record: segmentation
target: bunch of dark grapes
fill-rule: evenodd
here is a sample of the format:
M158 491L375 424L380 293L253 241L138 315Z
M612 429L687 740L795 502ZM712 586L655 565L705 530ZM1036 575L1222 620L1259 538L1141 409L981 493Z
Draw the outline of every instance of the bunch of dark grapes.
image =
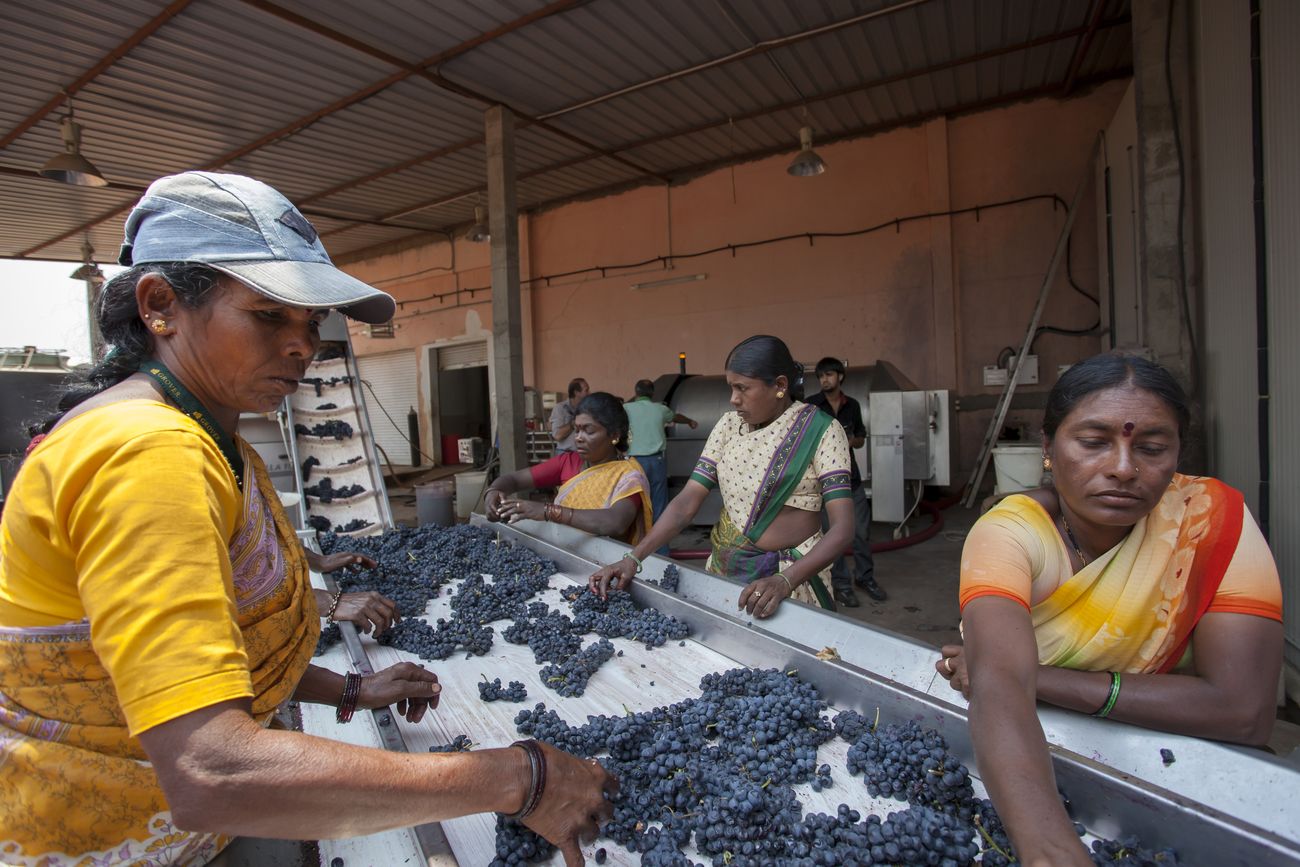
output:
M540 675L543 683L563 696L576 697L584 694L587 683L602 664L614 655L614 646L607 640L603 638L579 652L566 658L559 662L548 664L541 669Z
M428 751L431 753L449 753L469 751L473 748L473 743L467 735L462 734L456 736L449 744L437 744L430 746Z
M315 424L309 428L303 424L297 422L294 426L295 433L301 436L312 436L324 439L330 438L341 441L352 437L354 431L350 424L340 419L335 419Z
M354 518L345 524L334 527L334 532L339 533L348 533L357 531L372 526L373 522L366 519L358 518Z
M337 489L333 487L333 480L327 476L314 485L304 487L303 492L309 496L318 498L321 503L329 504L334 500L342 500L350 498L364 492L365 488L359 484L348 485Z
M978 835L977 841L981 849L981 864L987 867L1006 867L1018 863L1005 828L991 801L986 798L975 803L973 821Z
M800 821L801 807L790 785L824 778L829 768L816 766L816 747L833 736L830 724L822 715L827 706L813 687L781 672L741 669L702 678L700 696L676 704L619 716L591 716L583 726L570 726L543 704L519 713L515 721L519 731L582 757L607 752L601 763L620 780L621 792L614 804L614 817L603 830L607 837L643 855L644 864L687 864L682 850L691 843L717 865L774 864L788 860L790 842ZM836 863L856 863L851 853Z
M873 728L873 723L860 713L851 709L846 709L838 713L833 720L833 727L835 734L848 743L853 744Z
M430 600L449 582L468 576L480 577L484 571L497 577L494 583L504 586L514 581L523 581L526 586L520 588L520 599L546 585L540 580L555 572L554 562L539 557L527 548L507 543L497 544L494 533L478 527L462 526L447 529L428 526L417 528L400 528L380 535L355 539L323 535L319 542L325 554L342 551L364 554L379 563L375 570L351 567L335 575L340 587L347 590L374 590L395 601L404 617L418 617L424 613Z
M554 853L555 847L539 835L517 822L498 814L496 830L496 856L490 863L490 867L508 867L545 861Z
M315 515L307 517L307 524L320 533L332 533L332 523L329 518L319 515Z
M934 730L924 729L913 720L903 725L893 724L863 733L848 752L847 769L852 776L862 772L869 793L873 796L891 797L953 813L967 821L973 816L974 798L970 775L965 765L949 753L946 740Z
M638 608L633 601L631 595L623 591L611 591L605 600L581 587L565 592L565 597L570 601L575 629L582 633L592 632L605 638L625 637L642 643L648 648L661 646L671 640L680 640L690 635L692 629L688 625L651 607Z
M1142 847L1140 840L1133 835L1118 840L1098 839L1092 842L1090 855L1095 865L1120 865L1124 867L1175 867L1180 863L1176 853L1173 849L1150 850Z
M302 463L301 468L301 475L303 483L306 483L310 476L313 467L319 466L321 462L315 455L307 457Z
M680 577L680 569L674 564L670 564L664 568L661 579L648 579L646 583L659 587L669 592L677 593Z
M322 388L326 386L332 386L342 384L351 384L352 380L352 376L347 376L339 377L335 376L327 379L319 377L305 377L299 381L300 383L314 386L315 393L316 397L322 397Z
M797 832L797 839L792 848L790 865L813 867L847 864L872 865L944 865L948 867L961 867L972 864L979 849L973 842L969 825L953 816L921 806L915 806L901 812L891 812L883 819L873 814L860 821L860 813L841 804L835 817L819 814L807 816Z
M477 685L481 699L486 702L502 700L512 702L523 702L527 697L526 686L520 681L510 681L508 685L503 688L500 677L488 682L486 678Z
M342 639L341 629L338 623L329 623L321 632L313 655L317 657L321 656Z

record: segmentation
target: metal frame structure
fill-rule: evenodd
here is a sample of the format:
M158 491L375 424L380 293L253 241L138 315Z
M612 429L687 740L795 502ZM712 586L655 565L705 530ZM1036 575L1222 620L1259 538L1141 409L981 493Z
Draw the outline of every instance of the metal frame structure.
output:
M819 142L872 134L942 115L955 115L1045 96L1064 97L1087 83L1128 75L1128 0L1071 0L1055 10L1034 8L1032 27L1023 26L1023 8L1005 4L971 6L966 0L863 0L833 12L777 0L755 7L739 7L725 0L689 16L646 17L617 0L554 0L509 19L507 9L464 2L439 9L468 34L475 19L497 23L425 57L413 59L331 3L306 6L268 0L215 0L221 14L263 22L262 39L286 45L310 39L338 62L388 71L350 90L322 93L315 106L233 146L211 147L190 168L246 170L252 160L258 175L280 187L278 152L290 147L337 149L346 141L326 129L338 118L373 108L377 99L416 82L432 88L452 113L504 105L518 118L518 126L548 139L557 158L536 157L517 174L520 183L535 178L539 185L521 193L521 207L534 208L645 183L667 183L724 165L794 149L795 138L771 134L799 112L814 111ZM384 205L383 181L441 164L464 178L466 165L481 165L485 136L476 133L345 176L337 164L329 174L296 172L293 198L318 223L335 254L357 257L379 244L464 224L484 183L456 187L394 207ZM117 111L104 83L213 8L212 4L175 0L144 22L135 10L117 9L112 23L133 28L74 75L50 88L47 76L28 75L11 82L23 111L0 136L0 175L45 184L23 157L66 101L76 95L82 116L107 118ZM551 105L484 72L505 45L572 53L578 44L563 42L568 23L600 41L603 26L670 43L691 38L705 53L682 51L640 74L637 65L606 66L609 89L575 88L568 104ZM111 172L113 182L87 206L71 210L49 234L13 231L28 238L6 253L17 257L75 259L83 237L94 233L97 246L112 247L118 219L165 160L170 130L160 129L154 167ZM72 22L101 11L84 0L65 0L31 20L14 10L13 29L50 26L63 13ZM853 46L899 59L856 63L856 75L825 74ZM611 126L611 107L640 114L641 134ZM960 49L934 47L973 25L980 32ZM638 113L646 98L663 105L681 103L681 112ZM574 179L574 171L589 172L594 161L611 170L586 182ZM863 114L845 107L858 99L891 107ZM686 80L710 92L698 105L681 88ZM395 230L377 235L338 236L361 227ZM894 95L915 89L932 96L898 103ZM377 124L397 126L410 119L388 113ZM253 86L236 74L224 86ZM758 74L764 79L758 91L746 84ZM732 143L720 148L716 139L730 135Z
M1074 816L1091 830L1104 835L1137 834L1149 845L1177 847L1182 862L1191 865L1300 865L1300 834L1290 806L1300 768L1260 752L1149 731L1045 708L1041 712L1058 783L1069 795ZM759 623L734 614L738 583L683 567L676 595L639 580L631 587L634 600L691 623L694 639L743 665L796 670L835 706L878 715L882 723L916 720L941 731L958 757L975 767L965 709L941 681L936 690L933 649L868 625L799 604L786 604L773 619ZM625 545L553 524L527 522L517 526L493 525L504 539L520 543L555 562L562 571L581 574L620 557ZM1160 749L1172 746L1184 768L1157 782ZM370 664L353 629L344 624L352 661L363 672ZM375 717L390 749L407 749L398 726ZM660 578L670 561L648 557L642 579ZM431 832L425 856L447 857L438 832ZM808 636L839 651L839 659L820 659L818 647L808 645ZM1064 734L1073 748L1055 742Z

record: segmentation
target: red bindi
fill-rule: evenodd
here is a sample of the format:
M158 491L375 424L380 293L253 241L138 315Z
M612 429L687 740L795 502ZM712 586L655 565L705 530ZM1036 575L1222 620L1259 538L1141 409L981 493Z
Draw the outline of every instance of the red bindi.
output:
M1131 437L1135 428L1135 424L1131 421L1125 423L1122 430L1123 437Z

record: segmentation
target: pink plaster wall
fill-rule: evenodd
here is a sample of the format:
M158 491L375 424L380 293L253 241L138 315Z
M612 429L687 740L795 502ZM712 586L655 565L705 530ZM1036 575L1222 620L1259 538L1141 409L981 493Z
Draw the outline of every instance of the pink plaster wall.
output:
M525 380L545 390L561 390L572 376L585 376L594 388L628 395L635 380L676 370L678 351L686 351L691 372L717 373L732 345L752 333L773 333L785 339L798 359L810 361L831 353L858 365L887 358L921 386L949 388L962 395L997 394L981 385L981 366L994 363L1001 347L1020 344L1065 213L1046 201L952 218L944 224L923 220L853 238L784 241L778 244L675 261L673 271L618 272L539 283L524 292ZM1055 193L1068 201L1084 173L1095 134L1109 122L1127 84L1118 80L1064 102L1047 99L817 148L830 169L818 178L794 178L784 172L790 154L719 170L670 189L649 186L606 198L570 204L521 219L521 274L542 276L599 265L614 265L669 254L677 254L808 231L851 231L932 209L940 202L957 209L1034 194ZM349 266L349 271L392 292L400 300L489 283L487 245L456 243L456 273L428 270L451 263L448 244L443 242ZM410 302L398 313L396 340L372 340L354 333L358 354L421 346L466 333L466 307L448 310L451 300ZM1093 193L1089 190L1074 233L1073 258L1075 281L1094 295L1099 281ZM1096 321L1096 306L1067 287L1063 267L1042 321L1076 329ZM1046 335L1037 346L1044 390L1054 382L1056 366L1097 352L1099 339ZM962 465L971 463L990 413L961 412ZM631 283L699 273L707 280L637 291ZM490 302L483 292L475 308L484 328L491 331ZM1037 426L1037 413L1014 413L1010 421Z

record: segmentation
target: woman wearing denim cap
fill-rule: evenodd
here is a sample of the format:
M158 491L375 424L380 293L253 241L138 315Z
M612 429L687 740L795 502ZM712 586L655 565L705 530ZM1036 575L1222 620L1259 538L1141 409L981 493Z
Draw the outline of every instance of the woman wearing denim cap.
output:
M393 703L414 722L438 699L437 678L408 662L366 678L340 676L308 664L321 628L305 557L255 451L231 435L241 411L269 412L295 390L318 346L317 325L332 307L365 322L386 321L395 309L392 298L334 269L309 222L274 189L241 176L190 172L155 182L128 218L122 263L134 266L105 285L98 308L99 327L111 351L65 399L15 480L0 529L0 686L0 815L0 862L204 864L234 835L305 839L352 836L488 810L512 814L561 848L569 865L581 864L579 841L612 812L605 794L618 786L599 766L534 742L462 754L412 755L367 749L266 727L277 705L290 698L340 706L340 715Z

